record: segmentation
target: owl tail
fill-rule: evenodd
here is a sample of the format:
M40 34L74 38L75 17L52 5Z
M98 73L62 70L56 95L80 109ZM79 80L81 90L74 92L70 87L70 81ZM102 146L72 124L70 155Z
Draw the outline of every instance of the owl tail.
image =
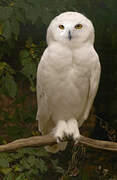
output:
M59 152L60 151L64 151L67 145L67 142L60 142L60 143L50 146L45 146L45 148L48 152L55 153Z

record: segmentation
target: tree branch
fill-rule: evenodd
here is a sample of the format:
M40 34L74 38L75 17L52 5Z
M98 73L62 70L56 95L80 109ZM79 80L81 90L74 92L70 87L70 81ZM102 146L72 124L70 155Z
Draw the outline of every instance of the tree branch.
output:
M13 150L24 147L36 147L55 144L56 143L56 139L51 135L48 135L44 136L36 136L27 138L19 139L5 145L0 145L0 152ZM83 144L90 147L99 149L113 151L117 151L117 143L108 141L105 141L93 139L86 137L85 137L81 135L79 141L79 143Z

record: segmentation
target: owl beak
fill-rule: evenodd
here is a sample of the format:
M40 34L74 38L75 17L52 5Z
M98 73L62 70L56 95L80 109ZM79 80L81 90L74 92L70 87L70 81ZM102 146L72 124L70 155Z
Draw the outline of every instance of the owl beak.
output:
M71 40L72 38L72 36L70 30L68 32L68 39Z

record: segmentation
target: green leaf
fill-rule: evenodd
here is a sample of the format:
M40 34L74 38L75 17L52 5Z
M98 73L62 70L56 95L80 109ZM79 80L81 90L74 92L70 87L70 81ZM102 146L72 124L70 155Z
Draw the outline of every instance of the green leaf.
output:
M33 148L32 150L29 146L29 149L28 147L26 148L22 148L17 150L18 154L22 154L22 155L26 154L30 155L34 154Z
M39 170L40 168L41 173L43 173L47 172L47 167L45 163L42 159L40 159L38 164Z
M24 58L26 58L30 56L30 55L29 51L25 50L21 50L23 51L20 51L20 57L22 64L23 62L23 60L28 60Z
M31 157L30 155L27 159L27 161L31 166L31 167L35 165L36 159L36 158L33 154Z
M39 170L37 169L30 169L29 174L30 175L34 175L32 176L37 175L39 174Z
M4 159L8 161L8 162L12 162L13 161L12 157L10 157L9 153L0 153L0 159Z
M28 148L24 148L17 150L19 156L21 153L23 157L24 154L29 155L33 155L39 157L48 157L49 155L47 151L43 148L42 147L38 149L36 148L26 147ZM30 162L30 159L29 160ZM34 158L34 160L35 160L35 159Z
M21 165L17 164L13 166L12 169L16 172L22 172L24 169Z
M6 159L0 158L0 167L6 168L9 167L9 161Z
M37 150L33 148L27 147L28 148L23 148L18 150L18 152L22 153L22 154L35 155L37 151Z
M35 63L30 61L29 62L27 58L27 62L23 68L21 72L27 77L30 79L30 78L35 79L36 75L37 67Z
M5 175L6 175L10 173L12 170L12 168L0 168L0 172ZM7 176L5 176L5 177L6 177Z
M5 87L7 91L9 96L13 98L16 96L17 90L17 86L15 81L14 80L13 76L12 76L9 74L8 73L5 77L4 82L5 80Z
M15 74L15 70L7 63L6 62L5 70L10 74ZM4 61L4 63L5 63L5 62Z
M5 159L7 159L9 156L9 154L4 152L1 152L0 154L0 158Z
M13 180L14 179L14 175L11 171L10 175L9 173L6 179L7 180Z
M24 173L23 173L19 175L16 179L17 180L26 180Z
M40 147L36 154L36 156L41 157L48 157L49 155L49 153L42 147Z
M22 58L21 61L22 66L25 66L23 67L27 66L27 64L31 63L31 60L33 60L29 57L25 57L27 58ZM27 54L28 56L28 53Z
M20 159L20 164L24 167L22 168L29 169L31 168L30 164L27 163L26 159L22 159L21 161Z
M16 160L22 158L23 155L20 153L16 153L18 152L14 153L11 153L10 156L13 160Z

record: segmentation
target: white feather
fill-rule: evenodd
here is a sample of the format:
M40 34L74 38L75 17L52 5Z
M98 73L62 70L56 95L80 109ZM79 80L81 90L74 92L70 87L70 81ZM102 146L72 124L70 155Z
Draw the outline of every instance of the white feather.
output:
M37 76L37 92L38 106L37 119L39 122L39 130L43 133L41 134L53 133L57 140L64 138L64 135L73 135L74 140L78 139L80 135L79 132L79 128L86 119L87 119L97 91L100 77L100 65L98 56L93 46L94 38L94 29L91 21L81 14L76 12L66 12L56 17L50 24L48 28L47 34L47 38L48 46L44 52L38 67ZM51 147L48 149L52 152L57 152L58 150L62 150L67 146L64 142L63 147L58 144L55 148ZM75 24L82 24L82 29L75 29ZM68 34L69 30L71 33L72 39L69 41ZM60 29L59 26L60 24L64 25L64 30Z

